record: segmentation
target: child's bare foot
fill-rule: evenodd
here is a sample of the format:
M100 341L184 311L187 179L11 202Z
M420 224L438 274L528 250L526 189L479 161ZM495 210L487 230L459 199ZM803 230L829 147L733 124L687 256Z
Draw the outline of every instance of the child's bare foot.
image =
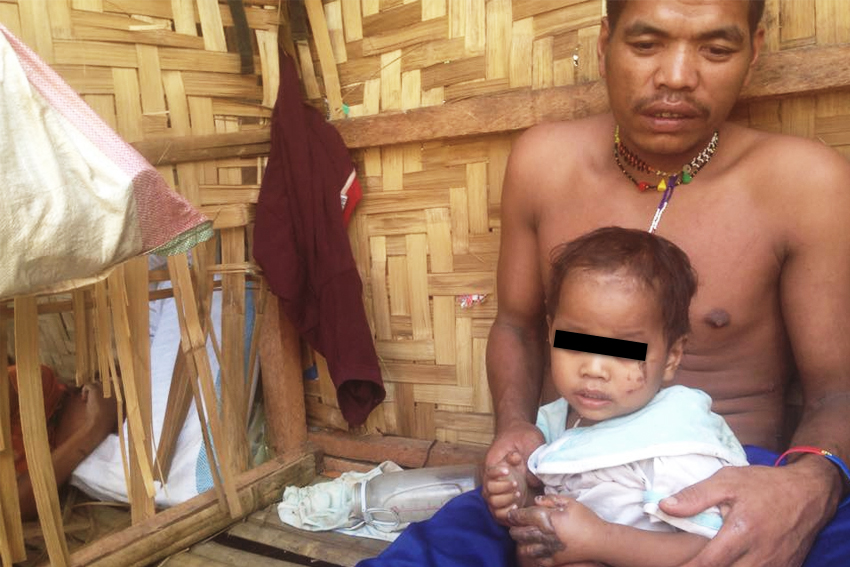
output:
M117 409L115 397L105 398L101 386L97 384L84 385L81 390L69 392L64 402L60 419L56 431L56 444L60 445L76 433L83 431L89 440L98 444L110 433L115 431L117 426Z

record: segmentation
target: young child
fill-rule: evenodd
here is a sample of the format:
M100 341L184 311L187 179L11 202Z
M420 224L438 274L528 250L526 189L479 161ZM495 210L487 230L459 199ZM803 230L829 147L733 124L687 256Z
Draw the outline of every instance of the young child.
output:
M657 506L660 500L712 475L723 466L746 466L745 452L721 416L711 412L711 399L703 392L681 386L670 386L681 359L689 327L688 312L697 281L686 254L664 238L642 231L612 227L596 230L554 250L547 304L552 380L561 398L541 408L537 423L547 441L530 456L527 469L541 480L546 496L538 496L534 507L521 460L516 453L486 473L488 503L497 515L508 519L522 565L555 565L593 560L614 567L662 567L682 564L695 555L723 523L717 507L686 520L665 515Z

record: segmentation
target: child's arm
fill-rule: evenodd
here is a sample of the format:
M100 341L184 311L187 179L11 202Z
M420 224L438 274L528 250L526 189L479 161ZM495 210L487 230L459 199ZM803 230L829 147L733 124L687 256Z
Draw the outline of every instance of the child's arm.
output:
M507 516L510 510L527 506L533 502L534 490L529 488L526 478L521 455L516 452L510 452L502 461L486 470L484 477L486 500L496 519L503 523L507 523Z
M540 566L549 566L586 561L597 561L613 567L673 567L681 565L696 555L709 540L703 537L685 532L654 532L608 522L601 519L590 509L572 499L556 496L546 496L538 499L537 505L509 512L509 520L517 527L511 528L511 535L517 541L519 554L537 559Z

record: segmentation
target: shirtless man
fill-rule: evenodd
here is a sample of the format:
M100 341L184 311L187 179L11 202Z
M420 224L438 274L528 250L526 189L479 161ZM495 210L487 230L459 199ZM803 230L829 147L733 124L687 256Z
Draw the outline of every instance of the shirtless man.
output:
M688 253L701 282L691 307L691 333L676 381L707 391L742 443L779 451L789 446L817 445L850 462L850 336L845 327L850 315L850 165L835 152L815 141L754 131L726 121L764 43L764 31L757 28L764 2L732 0L608 0L608 18L604 19L598 45L599 66L607 84L612 113L576 121L541 124L528 130L514 143L503 187L497 316L488 341L488 375L495 408L497 435L486 457L492 474L503 474L494 465L510 454L521 465L544 438L533 424L541 398L548 351L543 294L552 247L607 224L648 230L663 193L637 190L637 183L657 184L660 179L633 166L641 161L676 175L680 183L658 221L657 231ZM795 567L801 565L817 534L832 517L847 489L837 466L820 455L793 455L788 466L729 468L661 503L662 510L674 516L690 516L717 504L724 514L724 527L686 567ZM435 566L514 566L507 532L495 530L479 493L469 493L453 500L429 521L412 526L377 559L364 561L359 567L375 567L412 564ZM805 398L803 417L790 439L785 437L785 399L790 380L800 378ZM688 184L680 170L701 153L709 158ZM514 523L532 524L541 517L525 507L510 514ZM615 125L620 131L622 171L613 156ZM847 546L846 531L817 548ZM850 565L846 557L810 565ZM714 132L718 132L716 151L709 149ZM846 512L840 516L841 526L850 525ZM496 517L506 525L509 512Z
M550 249L602 225L648 229L663 193L637 190L637 182L658 183L659 178L634 167L621 150L621 169L612 155L616 124L625 147L654 168L677 173L708 146L715 130L720 134L716 151L688 185L679 183L656 229L688 253L699 275L700 287L691 308L692 331L677 382L706 391L742 442L778 451L803 444L822 447L850 463L850 335L844 326L850 318L850 163L819 142L755 131L726 121L760 51L764 34L747 15L754 2L665 0L610 2L598 42L599 66L607 83L612 113L571 122L542 124L525 132L514 144L503 188L500 261L498 268L498 314L488 342L488 371L497 419L497 434L486 459L492 465L514 450L525 457L544 440L533 424L540 398L547 353L543 282L547 281ZM717 504L725 511L724 528L688 566L794 566L801 565L817 533L833 515L846 489L838 467L819 455L796 455L786 467L727 468L661 506L669 514L685 517ZM805 399L803 417L790 439L784 438L785 396L790 380L799 376Z

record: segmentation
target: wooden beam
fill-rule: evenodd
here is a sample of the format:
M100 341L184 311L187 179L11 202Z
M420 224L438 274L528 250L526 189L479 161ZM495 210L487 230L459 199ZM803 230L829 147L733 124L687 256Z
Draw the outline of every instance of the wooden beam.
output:
M424 107L407 111L331 121L340 133L347 147L352 149L521 130L543 121L569 120L606 111L608 107L606 90L603 80L585 84L534 90L524 89L448 102L439 106ZM795 49L763 54L748 85L743 91L739 100L746 101L815 94L850 86L850 44ZM144 157L156 165L269 154L270 129L222 134L148 139L133 144Z
M322 449L326 455L375 463L390 460L403 467L439 466L457 464L482 463L488 447L481 445L461 444L393 436L371 435L358 435L336 430L321 430L308 432L308 440Z
M119 567L143 567L166 557L216 533L234 522L229 513L221 508L215 491L210 490L188 501L159 513L155 516L121 531L97 540L71 555L71 565L78 566ZM236 482L238 495L242 509L246 514L280 500L283 487L290 485L304 486L313 480L316 474L316 455L312 453L303 453L296 456L291 454L278 457L238 476Z
M270 130L265 128L229 133L186 136L175 136L151 138L131 144L154 166L189 162L262 155L267 155L270 150Z
M333 121L349 148L362 148L446 138L522 130L540 122L567 120L604 112L608 109L607 94L603 80L591 83L535 90L512 91L493 95L484 95L446 103L440 106L425 107L404 112ZM741 93L740 101L817 93L850 86L850 44L843 45L789 50L762 55L748 86Z
M850 86L850 44L837 45L809 48L801 48L766 54L760 58L749 84L745 87L739 100L750 101L755 99L783 97L797 95L809 95Z

